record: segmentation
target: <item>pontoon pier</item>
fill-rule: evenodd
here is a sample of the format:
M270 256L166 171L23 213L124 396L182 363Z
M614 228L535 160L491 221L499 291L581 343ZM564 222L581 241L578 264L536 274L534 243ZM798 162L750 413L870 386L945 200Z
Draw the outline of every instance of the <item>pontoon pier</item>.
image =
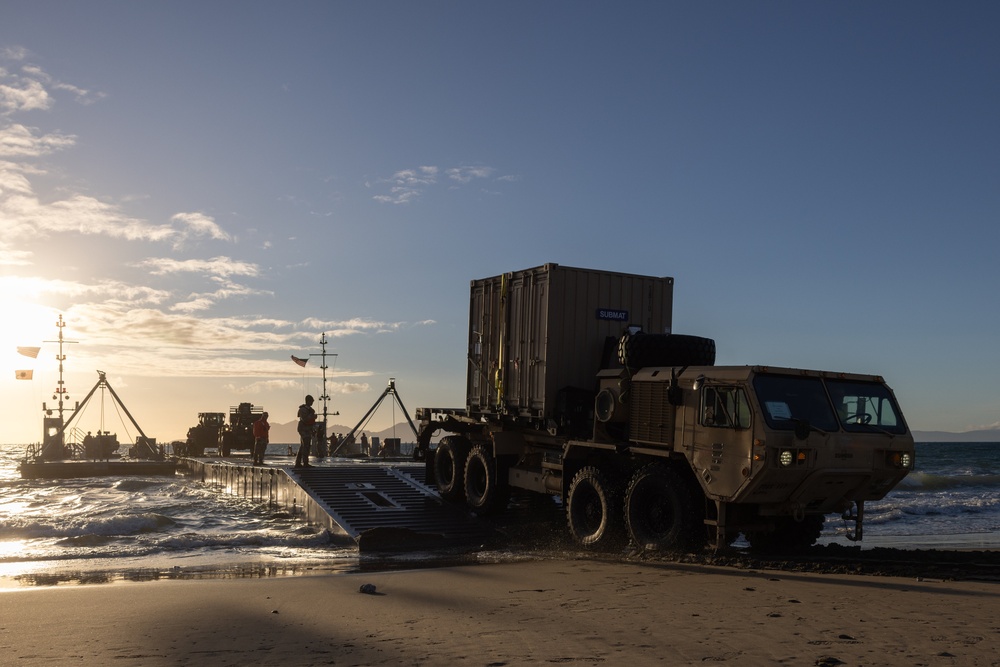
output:
M264 466L254 466L240 460L181 458L178 466L195 478L222 492L266 503L303 521L326 528L334 536L356 541L362 550L391 551L454 547L483 544L494 540L497 536L491 526L469 514L463 507L444 502L433 487L424 482L424 464L415 462L368 462L339 459L327 464L301 469L275 463Z

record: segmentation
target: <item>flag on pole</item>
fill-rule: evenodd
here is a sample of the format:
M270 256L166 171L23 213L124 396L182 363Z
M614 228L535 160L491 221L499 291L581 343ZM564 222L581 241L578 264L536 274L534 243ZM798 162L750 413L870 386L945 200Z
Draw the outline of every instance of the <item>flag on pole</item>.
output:
M18 346L17 351L19 354L33 358L37 358L37 356L40 350L40 347L32 347Z
M293 355L291 355L291 359L298 365L302 367L305 367L307 363L308 359L305 359L299 358Z
M15 378L18 380L31 380L33 376L33 370L15 370Z

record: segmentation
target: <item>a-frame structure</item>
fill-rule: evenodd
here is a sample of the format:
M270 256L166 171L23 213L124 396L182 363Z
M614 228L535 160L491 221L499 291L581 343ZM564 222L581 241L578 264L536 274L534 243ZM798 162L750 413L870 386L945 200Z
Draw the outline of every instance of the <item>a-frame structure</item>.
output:
M349 443L354 442L354 436L364 425L388 396L392 397L401 409L404 415L416 438L418 434L417 429L401 400L395 386L395 379L390 377L387 387L373 405L355 427L351 429L338 445L335 450L331 451L331 456L335 456L339 450Z

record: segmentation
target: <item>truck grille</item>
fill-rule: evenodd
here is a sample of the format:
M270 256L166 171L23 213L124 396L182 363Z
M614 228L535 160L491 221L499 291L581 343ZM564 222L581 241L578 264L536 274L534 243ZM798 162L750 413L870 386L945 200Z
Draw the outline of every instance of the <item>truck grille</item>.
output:
M630 390L630 439L637 442L670 445L673 439L676 408L668 402L667 393L669 386L667 382L632 382Z

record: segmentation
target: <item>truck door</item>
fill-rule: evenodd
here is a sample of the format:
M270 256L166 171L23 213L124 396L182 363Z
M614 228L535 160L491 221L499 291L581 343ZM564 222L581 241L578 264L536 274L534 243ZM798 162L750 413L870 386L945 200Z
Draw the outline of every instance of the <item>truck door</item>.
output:
M751 411L745 389L738 385L708 384L700 391L700 403L694 428L693 468L707 492L717 498L725 499L734 496L749 474L752 445Z

